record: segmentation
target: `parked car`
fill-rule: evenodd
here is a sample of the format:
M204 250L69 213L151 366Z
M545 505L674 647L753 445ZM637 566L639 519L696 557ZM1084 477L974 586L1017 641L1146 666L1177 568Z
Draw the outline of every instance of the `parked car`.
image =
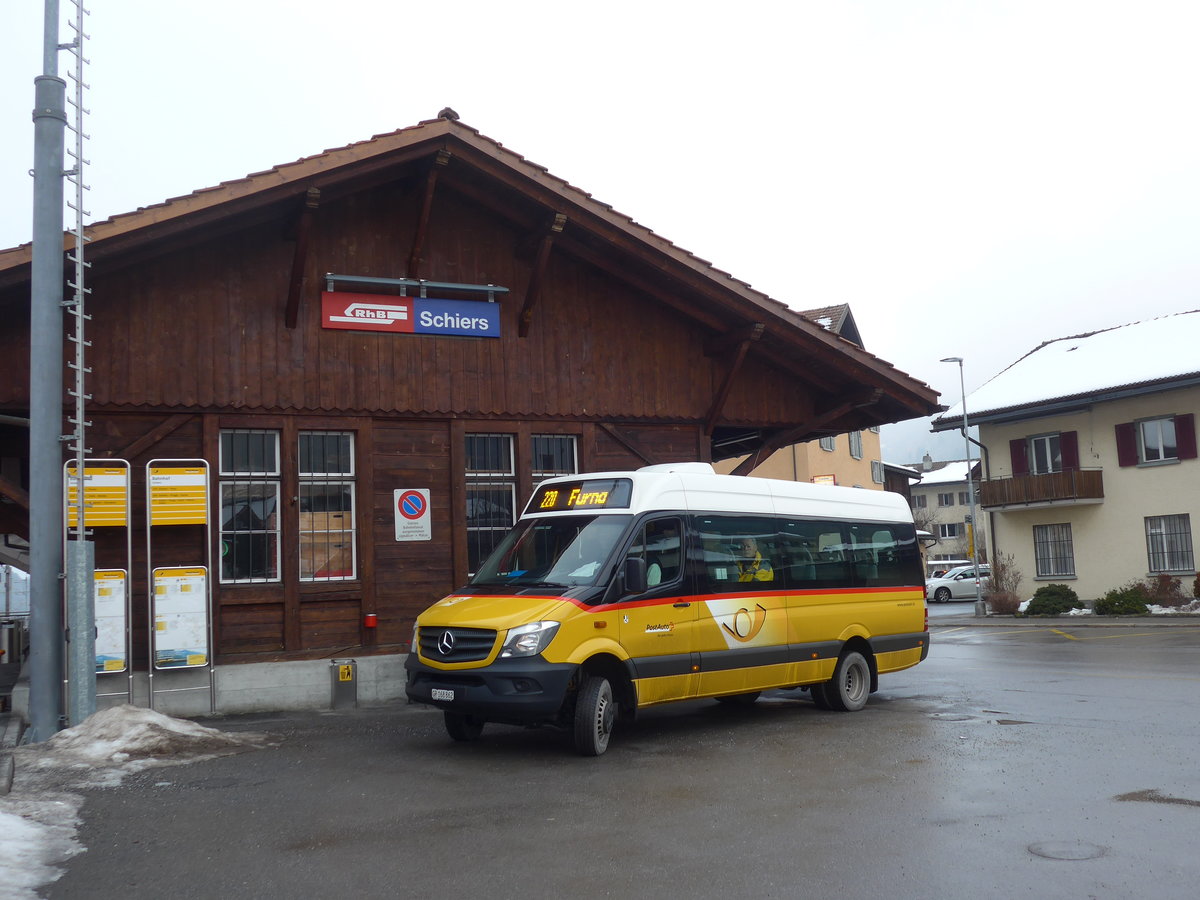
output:
M955 600L975 599L977 595L974 565L966 565L953 568L940 577L930 579L926 581L926 598L932 602L944 602ZM988 592L987 585L990 574L990 567L982 563L979 567L980 585L980 595L985 597Z

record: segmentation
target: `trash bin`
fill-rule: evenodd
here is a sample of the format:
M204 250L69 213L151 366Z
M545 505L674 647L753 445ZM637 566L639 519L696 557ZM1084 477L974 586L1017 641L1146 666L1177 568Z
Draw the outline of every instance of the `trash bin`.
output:
M331 664L331 709L357 708L357 664L355 659L332 659Z

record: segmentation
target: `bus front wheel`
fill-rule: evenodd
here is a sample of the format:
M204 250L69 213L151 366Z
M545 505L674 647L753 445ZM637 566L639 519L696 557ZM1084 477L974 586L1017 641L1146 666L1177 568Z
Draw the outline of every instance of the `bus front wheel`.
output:
M577 698L574 721L574 738L577 751L583 756L599 756L607 750L617 710L610 682L604 676L591 676L584 683Z
M473 716L447 710L444 714L444 722L446 730L449 736L456 741L472 741L478 739L482 732L484 721Z
M870 666L865 657L857 651L850 651L842 655L839 659L832 679L824 686L826 698L830 704L831 708L840 711L857 711L864 707L869 696L871 683L871 673Z

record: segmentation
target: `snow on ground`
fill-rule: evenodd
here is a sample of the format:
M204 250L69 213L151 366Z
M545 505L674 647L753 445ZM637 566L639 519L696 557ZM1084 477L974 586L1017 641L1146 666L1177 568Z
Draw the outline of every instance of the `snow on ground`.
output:
M80 725L60 732L43 743L19 747L14 751L15 775L11 792L0 799L0 893L13 900L37 900L37 889L61 876L61 865L85 848L76 839L83 789L117 786L126 775L154 767L181 765L267 746L268 737L257 734L231 734L141 708L125 705L96 712Z
M1167 607L1150 604L1146 606L1150 615L1200 615L1200 598L1178 607ZM1073 609L1068 611L1063 615L1074 616L1088 616L1093 615L1093 610L1089 608L1083 609ZM1025 613L1032 599L1023 601L1018 606L1018 612Z

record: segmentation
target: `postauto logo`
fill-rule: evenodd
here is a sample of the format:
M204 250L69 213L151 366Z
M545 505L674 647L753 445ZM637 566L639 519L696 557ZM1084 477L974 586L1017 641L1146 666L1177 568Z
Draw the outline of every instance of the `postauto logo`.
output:
M497 303L420 298L328 291L322 293L322 327L329 329L417 334L428 334L481 337L500 337L500 309Z

